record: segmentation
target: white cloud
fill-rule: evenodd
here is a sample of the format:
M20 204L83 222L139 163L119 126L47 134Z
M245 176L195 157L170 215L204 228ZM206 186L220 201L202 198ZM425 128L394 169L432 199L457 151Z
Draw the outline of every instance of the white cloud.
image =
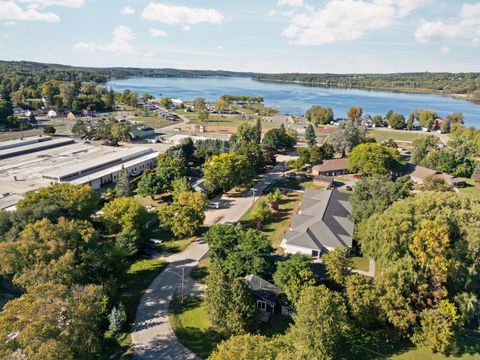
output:
M268 16L271 17L276 15L277 13L277 11L275 10L271 10L268 12Z
M14 21L5 21L4 23L3 21L3 26L15 26L16 24L16 22Z
M25 3L30 5L31 8L43 8L54 5L59 6L75 8L78 8L84 5L85 1L86 0L18 0L22 3Z
M152 52L147 52L143 54L143 57L146 58L152 58L154 57L154 53Z
M475 4L465 4L456 19L448 23L440 21L435 21L425 22L416 29L415 36L416 40L423 43L435 41L441 41L455 39L464 39L472 41L475 44L480 41L480 3Z
M278 5L283 6L281 5L285 5L293 7L298 7L303 6L303 0L278 0Z
M450 48L447 46L442 46L440 50L442 54L446 54L450 52Z
M142 11L142 17L149 20L157 21L168 24L175 24L179 23L188 24L195 24L205 22L215 24L220 24L225 21L225 17L220 13L214 9L192 8L184 6L175 6L152 2Z
M187 25L186 25L184 26L183 26L182 30L187 32L191 31L191 26Z
M418 7L425 4L430 0L329 0L323 8L315 9L305 5L300 14L298 12L293 13L289 26L280 34L291 39L291 43L299 45L317 45L330 44L341 41L349 41L362 38L367 31L384 28L392 25L396 19L405 16Z
M118 54L134 54L134 50L130 43L130 42L136 38L135 34L129 27L123 26L119 26L114 29L112 39L110 43L106 44L89 43L81 42L74 45L74 50L78 52L89 52L100 51L113 53Z
M218 45L217 48L219 50L223 50L223 46L222 45Z
M26 10L22 9L19 5L12 1L0 1L0 19L4 19L12 21L35 21L54 22L58 22L61 20L57 14L50 12L40 12L35 9L31 8Z
M151 28L153 29L149 29L150 36L153 37L164 37L168 36L168 33L162 30L158 29L157 29Z
M134 9L130 6L129 5L125 6L121 11L121 14L126 15L131 15L135 14L135 9Z

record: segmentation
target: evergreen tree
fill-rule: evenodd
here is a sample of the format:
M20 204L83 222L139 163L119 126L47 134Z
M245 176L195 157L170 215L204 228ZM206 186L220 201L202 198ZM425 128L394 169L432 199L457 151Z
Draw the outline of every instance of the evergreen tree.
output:
M109 329L112 333L116 334L122 330L125 324L127 317L124 305L121 302L118 307L114 307L108 316L109 324Z
M308 146L310 147L317 144L315 129L314 126L311 124L309 124L306 129L305 136Z
M262 126L261 119L262 118L258 117L255 124L255 141L258 145L259 144L261 143L262 131Z
M256 311L253 296L248 286L243 278L236 278L231 283L229 291L230 295L229 297L228 308L226 319L229 334L236 335L247 333L253 323Z
M228 289L229 287L229 280L222 270L221 266L216 263L212 263L206 281L205 300L207 311L207 315L212 327L224 332L227 328L227 317L229 302L231 301Z
M115 192L118 198L119 197L123 197L130 196L131 194L130 184L129 179L129 175L126 169L122 166L122 168L119 173L117 181L115 188Z

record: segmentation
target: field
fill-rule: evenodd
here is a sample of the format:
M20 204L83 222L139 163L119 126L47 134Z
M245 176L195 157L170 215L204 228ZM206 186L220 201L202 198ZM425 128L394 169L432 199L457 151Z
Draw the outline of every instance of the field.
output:
M411 131L395 130L372 129L368 131L368 135L372 136L379 142L385 141L391 139L400 142L405 142L409 143L419 138L428 135L425 133L416 131L414 132Z

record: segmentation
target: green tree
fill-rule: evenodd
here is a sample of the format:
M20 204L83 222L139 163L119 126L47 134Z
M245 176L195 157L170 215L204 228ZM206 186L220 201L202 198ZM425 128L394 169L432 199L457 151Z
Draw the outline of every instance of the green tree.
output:
M95 189L86 185L75 185L67 183L61 183L26 193L24 198L17 205L17 209L24 209L35 207L35 205L46 201L59 205L63 210L60 215L71 218L79 218L86 219L98 209L99 205L99 196Z
M350 198L350 202L352 206L351 218L357 225L363 221L368 219L374 214L379 214L384 212L391 204L400 199L410 196L413 184L409 178L400 178L395 182L390 179L390 177L383 175L375 175L368 177L363 177L356 183L355 190Z
M257 229L262 229L265 224L266 223L271 220L273 213L272 215L272 210L270 206L266 200L261 200L255 207L252 212L251 216L253 221L256 225Z
M108 314L109 326L109 330L114 334L115 334L123 330L127 317L124 305L121 302L118 307L113 307L109 315Z
M186 174L186 169L184 163L180 160L171 156L163 154L160 154L158 158L156 172L162 186L162 192L172 191L173 187L173 181L178 178L184 177Z
M131 195L132 193L130 186L129 174L127 170L123 166L119 172L117 180L115 187L115 193L117 197L126 197Z
M337 357L339 347L344 331L346 320L346 307L343 299L341 295L328 289L323 286L305 288L302 292L296 307L295 323L290 328L287 334L289 341L296 351L298 358L315 359L333 359Z
M76 121L71 130L74 136L81 138L85 137L85 136L89 135L89 131L87 125L81 120L77 120L79 121Z
M160 210L160 218L163 226L171 231L176 238L193 236L202 225L205 219L206 198L202 193L189 191L178 194L172 204L164 206Z
M389 126L394 129L404 129L406 125L405 121L405 117L403 115L395 113L396 114L393 114L388 118Z
M331 108L325 108L321 106L317 105L313 105L306 111L305 116L310 123L317 125L324 125L328 124L334 120L334 116L333 111Z
M82 286L75 286L70 289L64 285L48 283L33 288L22 296L7 303L0 315L0 357L6 359L19 357L36 360L45 359L94 359L100 356L102 321L106 309L107 299L103 293L101 287L92 285Z
M143 196L150 196L154 197L162 192L164 188L164 183L163 185L162 180L159 176L156 171L148 171L143 175L138 183L137 189L137 193Z
M415 344L422 345L436 352L446 353L454 344L458 328L461 324L461 320L457 312L455 305L446 300L442 300L436 308L424 310L420 316L420 325L415 331L412 340Z
M116 234L127 231L133 231L138 235L136 240L140 246L141 236L145 231L149 216L144 207L139 204L134 198L128 197L120 197L122 198L117 198L106 204L102 209L102 214L100 218L108 233L111 234Z
M268 130L263 139L263 146L269 146L277 150L277 151L282 150L288 150L292 148L296 143L296 138L295 138L287 133L285 127L281 127Z
M243 278L236 278L231 282L229 290L230 294L228 304L228 308L226 316L226 321L228 333L234 335L246 334L252 327L256 313L256 309L252 293L250 289Z
M307 142L307 145L310 147L316 145L317 142L315 129L313 125L311 124L309 124L306 129L305 133L305 137Z
M383 127L384 125L383 117L380 115L375 115L372 120L373 120L373 122L376 128L377 127Z
M99 242L98 236L94 228L88 222L81 220L67 220L60 218L56 224L47 219L40 220L32 224L27 225L15 242L0 242L0 255L2 259L0 266L0 273L7 277L12 279L13 283L24 288L27 288L51 281L68 285L77 284L84 284L96 281L101 274L106 272L108 267L103 248Z
M431 174L431 175L426 176L423 183L423 189L426 191L436 191L440 192L447 191L453 191L453 187L446 183L444 179L440 177L435 174Z
M192 192L193 190L187 178L188 177L179 177L181 178L176 178L172 183L172 189L173 187L172 193L173 199L176 200L179 198L182 193L188 192Z
M114 141L128 140L130 137L130 126L132 126L128 123L123 123L115 121L111 126L110 135L110 139Z
M254 178L254 171L246 156L233 153L225 153L216 156L212 156L209 161L204 164L204 173L205 185L212 191L221 189L225 192L234 187L246 185Z
M423 128L432 129L434 129L433 128L435 124L435 120L439 117L437 113L433 110L430 110L426 109L421 111L418 114L418 119L420 124Z
M342 156L345 156L346 152L350 152L354 147L366 141L366 127L358 124L358 122L344 121L339 124L334 133L330 137L330 142L333 146L336 151L342 153Z
M383 312L379 304L379 295L372 280L365 276L357 274L352 274L346 278L346 296L351 314L361 327L374 328L383 324L385 320Z
M422 163L429 153L438 150L440 141L438 137L433 135L427 135L414 140L413 142L412 159L412 163L417 164Z
M294 305L296 304L300 296L301 291L305 288L316 284L316 278L311 268L310 261L311 260L307 255L295 254L290 259L278 263L277 269L273 275L273 280L276 285L282 289L290 303Z
M226 331L227 327L227 317L230 298L229 288L230 284L230 280L222 270L221 266L217 263L213 262L210 266L209 272L206 278L205 301L207 312L207 316L212 326L222 332Z
M170 109L173 105L172 99L168 97L164 97L160 99L160 103L162 107L166 109Z
M233 336L217 345L216 349L207 360L249 360L253 359L272 360L277 360L278 347L276 343L267 337L260 335L244 334L246 335Z
M400 156L398 150L375 143L367 143L358 145L353 149L349 156L348 162L349 170L353 172L360 172L366 174L388 174L400 168Z
M338 247L333 250L327 252L322 255L322 260L325 265L328 276L335 282L340 285L344 285L347 278L350 274L352 265L351 259L346 256L349 249Z

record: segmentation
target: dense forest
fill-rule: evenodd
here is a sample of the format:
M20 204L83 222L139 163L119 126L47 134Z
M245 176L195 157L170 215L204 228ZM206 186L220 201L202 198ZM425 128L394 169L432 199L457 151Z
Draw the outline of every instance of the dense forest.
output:
M348 88L353 88L376 89L409 92L429 92L440 93L448 95L464 95L468 98L474 100L480 100L480 73L426 73L406 73L384 74L308 74L296 73L274 74L257 74L252 77L255 80L306 84L314 86L318 86Z

